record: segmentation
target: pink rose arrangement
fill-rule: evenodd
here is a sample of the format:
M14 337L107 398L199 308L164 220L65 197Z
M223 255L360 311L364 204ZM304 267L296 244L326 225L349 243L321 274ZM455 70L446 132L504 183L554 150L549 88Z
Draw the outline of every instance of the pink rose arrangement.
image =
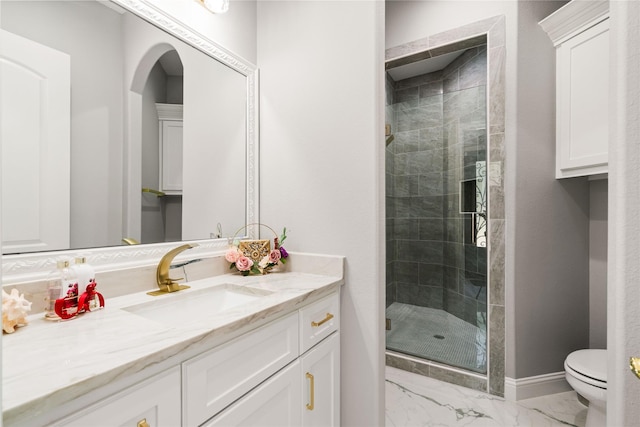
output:
M245 276L252 274L267 274L271 269L279 264L285 264L289 255L282 245L286 238L286 226L280 237L274 237L274 247L269 254L262 258L257 264L250 258L244 255L240 249L235 244L229 248L225 254L225 259L230 263L230 269L235 269Z

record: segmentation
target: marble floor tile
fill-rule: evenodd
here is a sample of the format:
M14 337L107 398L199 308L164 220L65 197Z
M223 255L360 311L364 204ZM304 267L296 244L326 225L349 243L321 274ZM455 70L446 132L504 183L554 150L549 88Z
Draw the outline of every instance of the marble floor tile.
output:
M508 402L502 398L407 372L394 368L386 367L386 402L385 423L386 427L419 426L531 426L539 427L564 426L583 427L586 415L586 408L579 403L574 392L563 393L515 402Z

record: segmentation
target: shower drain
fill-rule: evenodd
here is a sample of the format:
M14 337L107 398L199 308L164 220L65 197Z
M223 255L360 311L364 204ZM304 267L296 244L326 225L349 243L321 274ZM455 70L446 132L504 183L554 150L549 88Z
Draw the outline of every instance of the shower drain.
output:
M444 339L445 337L443 335L437 334L433 336L434 338L439 339Z

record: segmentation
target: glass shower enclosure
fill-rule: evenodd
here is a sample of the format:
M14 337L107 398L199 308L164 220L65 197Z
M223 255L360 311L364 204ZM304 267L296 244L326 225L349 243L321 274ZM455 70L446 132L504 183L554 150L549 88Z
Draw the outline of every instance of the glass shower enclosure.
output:
M487 53L486 44L448 54L434 66L431 61L421 61L387 70L386 81L387 104L386 109L387 133L386 142L386 243L387 247L386 308L387 325L386 344L388 350L480 373L487 373L487 164Z

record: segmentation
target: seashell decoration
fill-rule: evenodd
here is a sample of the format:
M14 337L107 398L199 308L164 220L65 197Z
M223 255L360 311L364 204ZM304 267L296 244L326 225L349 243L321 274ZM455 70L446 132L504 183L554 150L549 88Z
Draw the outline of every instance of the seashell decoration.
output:
M3 332L12 333L15 331L15 327L26 325L28 322L26 318L27 314L31 309L32 303L28 301L24 298L24 294L19 294L18 290L14 288L9 295L3 288L2 293L2 324Z

